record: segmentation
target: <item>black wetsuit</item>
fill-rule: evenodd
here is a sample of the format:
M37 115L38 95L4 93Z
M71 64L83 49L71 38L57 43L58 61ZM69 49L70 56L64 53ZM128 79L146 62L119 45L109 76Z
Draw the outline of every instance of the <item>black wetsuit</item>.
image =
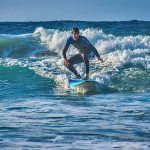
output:
M66 53L70 45L72 45L79 50L79 54L74 55L74 56L69 59L68 58L69 66L68 64L67 68L76 75L78 74L74 66L72 65L84 62L85 63L86 73L87 75L89 72L89 59L91 59L95 57L95 54L98 58L100 57L98 52L94 46L90 43L86 37L79 35L79 37L77 41L75 41L72 37L72 36L67 39L67 42L63 50L63 56L65 60L66 58Z

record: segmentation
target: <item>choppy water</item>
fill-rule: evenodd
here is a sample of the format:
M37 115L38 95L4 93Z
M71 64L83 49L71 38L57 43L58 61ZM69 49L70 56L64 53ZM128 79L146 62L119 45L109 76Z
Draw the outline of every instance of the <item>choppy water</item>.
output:
M150 22L139 21L117 22L84 22L62 21L55 21L53 22L46 22L10 23L0 23L0 144L2 149L16 149L20 148L25 149L90 149L150 149L150 93ZM87 37L94 45L105 60L104 64L100 64L96 59L91 62L91 78L105 85L109 88L104 91L91 94L83 94L79 95L70 90L67 83L67 76L71 76L70 72L63 67L62 49L73 26L78 26L81 30L81 34ZM76 50L70 46L68 57L76 53ZM79 65L77 69L83 76L83 66Z

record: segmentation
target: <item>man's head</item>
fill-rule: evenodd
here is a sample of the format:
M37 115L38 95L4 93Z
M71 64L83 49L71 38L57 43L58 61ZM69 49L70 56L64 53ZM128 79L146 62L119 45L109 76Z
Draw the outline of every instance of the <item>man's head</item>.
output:
M74 27L71 32L72 34L72 36L75 41L78 40L79 36L79 29L76 27Z

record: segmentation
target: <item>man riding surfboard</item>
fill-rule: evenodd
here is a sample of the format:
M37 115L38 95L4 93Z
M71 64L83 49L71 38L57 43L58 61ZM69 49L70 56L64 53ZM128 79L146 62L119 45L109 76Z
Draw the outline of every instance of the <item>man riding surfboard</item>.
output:
M89 59L93 59L96 56L102 63L103 61L103 60L100 56L96 48L90 43L86 37L80 35L79 33L79 29L76 27L74 27L71 32L73 34L67 40L66 44L63 50L64 65L72 72L73 72L76 77L77 78L81 78L80 74L77 71L73 65L76 64L84 62L85 66L85 73L86 73L84 78L82 79L87 80L89 79ZM68 59L66 57L66 53L70 45L72 45L79 50L79 54L77 54L72 57Z

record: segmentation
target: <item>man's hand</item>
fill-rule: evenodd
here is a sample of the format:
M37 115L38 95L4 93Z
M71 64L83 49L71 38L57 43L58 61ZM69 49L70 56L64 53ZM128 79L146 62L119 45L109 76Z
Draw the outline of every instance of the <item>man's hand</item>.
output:
M68 59L64 59L64 65L67 67L69 64L70 63L66 60Z
M88 80L89 78L89 74L86 74L84 78L82 79L84 80Z
M103 64L104 60L103 59L99 57L98 60L102 62Z

